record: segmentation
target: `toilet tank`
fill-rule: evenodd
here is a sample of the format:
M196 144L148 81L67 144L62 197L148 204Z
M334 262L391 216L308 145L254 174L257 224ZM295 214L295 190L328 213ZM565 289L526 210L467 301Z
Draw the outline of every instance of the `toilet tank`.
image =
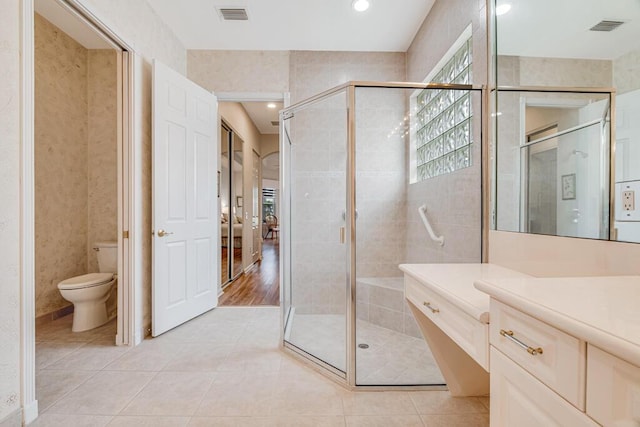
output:
M96 250L99 269L99 272L112 273L117 273L117 242L99 242L94 245L94 250Z

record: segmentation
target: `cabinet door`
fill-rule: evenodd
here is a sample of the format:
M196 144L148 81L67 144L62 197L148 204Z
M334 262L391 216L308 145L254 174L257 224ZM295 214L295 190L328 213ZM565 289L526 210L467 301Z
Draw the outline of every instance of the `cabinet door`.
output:
M542 427L564 427L568 426L577 427L597 427L596 423L530 374L502 353L492 346L490 351L491 371L491 409L490 413L492 427Z
M589 344L587 363L587 413L605 427L632 426L640 426L640 368L607 353Z

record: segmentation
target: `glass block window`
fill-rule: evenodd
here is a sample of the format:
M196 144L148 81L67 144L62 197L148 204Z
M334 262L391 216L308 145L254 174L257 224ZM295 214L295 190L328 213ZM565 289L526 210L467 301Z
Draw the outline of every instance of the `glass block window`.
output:
M471 95L470 91L425 89L418 94L416 99L417 121L417 129L414 146L416 151L417 182L468 167L472 164L470 147L472 142L471 125L472 110L471 103ZM472 79L472 39L468 39L445 64L430 81L438 83L449 83L470 84Z

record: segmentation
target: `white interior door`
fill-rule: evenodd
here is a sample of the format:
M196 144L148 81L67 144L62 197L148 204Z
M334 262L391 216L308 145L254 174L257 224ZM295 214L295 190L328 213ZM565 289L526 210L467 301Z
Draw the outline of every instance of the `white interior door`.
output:
M217 101L215 96L154 59L153 68L153 236L152 336L157 336L217 306L218 256L217 169L218 138L217 125Z

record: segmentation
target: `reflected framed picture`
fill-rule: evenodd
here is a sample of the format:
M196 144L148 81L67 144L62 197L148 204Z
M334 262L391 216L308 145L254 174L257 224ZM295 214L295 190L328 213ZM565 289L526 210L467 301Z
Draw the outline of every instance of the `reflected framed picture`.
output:
M572 174L562 175L561 179L562 191L562 200L571 200L576 199L576 173Z
M236 199L236 206L241 208L242 206L243 208L243 197L241 196L237 196Z

